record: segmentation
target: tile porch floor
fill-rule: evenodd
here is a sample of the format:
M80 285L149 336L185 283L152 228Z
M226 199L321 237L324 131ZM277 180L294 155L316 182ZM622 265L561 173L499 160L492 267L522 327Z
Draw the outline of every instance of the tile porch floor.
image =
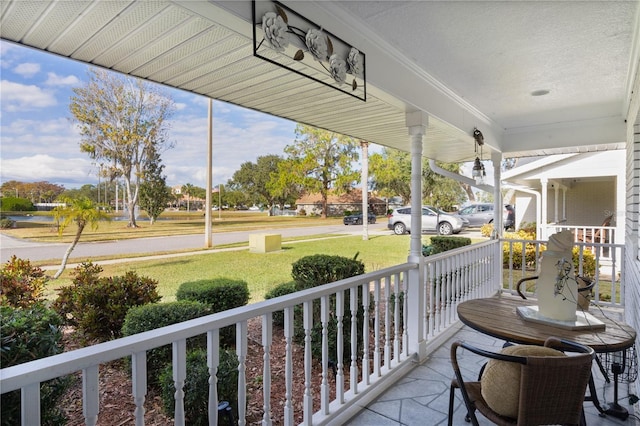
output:
M384 426L417 425L426 426L447 425L447 418L449 395L449 386L453 373L450 362L449 349L452 341L461 340L489 350L500 350L504 342L482 334L465 326L452 337L449 341L433 352L425 362L415 368L348 422L348 426ZM634 418L633 410L625 399L619 403L630 411L630 417L625 421L610 416L600 417L591 402L584 403L587 426L602 426L615 425L640 426L640 420ZM603 407L613 399L613 381L607 384L598 368L593 369L598 398ZM453 422L454 426L467 426L460 392L456 391L456 402ZM463 356L469 360L460 364L471 366L468 371L469 378L477 377L477 373L484 359L467 352ZM629 390L627 384L619 384L619 397L627 396ZM491 422L479 415L478 418L481 425L491 425Z

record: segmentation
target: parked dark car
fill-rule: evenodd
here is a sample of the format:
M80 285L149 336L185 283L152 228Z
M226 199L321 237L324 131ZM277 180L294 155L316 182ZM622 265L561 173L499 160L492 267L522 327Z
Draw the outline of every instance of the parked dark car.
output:
M359 213L350 215L344 217L343 221L344 225L359 225L363 224L363 215L362 213ZM368 216L368 223L371 224L375 224L376 222L376 217L373 213L369 213Z

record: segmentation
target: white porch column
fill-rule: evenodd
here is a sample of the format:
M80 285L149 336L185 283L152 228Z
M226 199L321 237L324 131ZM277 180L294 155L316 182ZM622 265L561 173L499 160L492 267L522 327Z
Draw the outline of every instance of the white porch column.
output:
M558 224L559 222L559 199L560 189L558 184L557 183L553 185L554 191L554 223Z
M422 147L423 139L428 123L428 115L421 111L406 114L406 123L409 132L411 144L411 227L410 248L408 262L418 264L418 268L410 270L408 274L407 291L407 314L408 322L407 327L409 351L417 354L419 362L426 358L426 343L423 323L422 319L425 313L424 266L422 259L422 241L421 237L422 209Z
M537 225L541 231L541 236L543 240L547 240L548 238L547 222L548 222L547 216L548 200L548 195L547 191L548 187L548 178L541 178L541 195L542 199L540 208L541 210L540 221L542 222Z
M503 218L504 209L501 189L501 173L502 153L493 151L491 153L491 157L494 173L493 189L494 201L494 233L496 237L502 237L504 230L504 216Z
M568 188L563 186L562 191L563 196L562 203L562 219L563 223L566 222L567 218L566 209L566 198L567 190Z
M205 247L212 247L212 208L211 204L212 188L212 154L213 150L212 145L213 109L212 100L210 97L208 107L208 142L207 165L206 199L205 204Z
M362 186L362 205L363 219L362 224L363 228L362 233L362 239L366 241L369 239L368 230L368 161L368 148L369 142L361 140L360 143L362 150L362 170L361 174Z

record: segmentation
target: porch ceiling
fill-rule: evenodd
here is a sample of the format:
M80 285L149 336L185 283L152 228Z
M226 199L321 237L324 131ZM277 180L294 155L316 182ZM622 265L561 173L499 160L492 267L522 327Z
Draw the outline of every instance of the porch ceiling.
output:
M251 1L78 1L6 0L0 3L0 34L3 39L303 123L328 129L385 146L410 150L404 114L420 110L429 114L429 127L424 140L424 156L453 163L476 157L471 131L477 126L485 133L486 149L512 156L607 149L625 139L624 119L629 104L630 84L638 64L638 1L590 1L580 2L406 1L288 1L284 4L366 53L367 98L365 102L252 56ZM550 90L547 96L531 96L536 90ZM292 61L288 64L294 68L303 66Z

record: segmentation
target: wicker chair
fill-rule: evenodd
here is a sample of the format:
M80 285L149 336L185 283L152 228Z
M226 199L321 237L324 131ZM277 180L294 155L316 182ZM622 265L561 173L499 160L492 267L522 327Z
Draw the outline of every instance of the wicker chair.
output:
M460 389L467 409L467 420L477 426L478 422L475 412L478 411L497 425L515 425L520 426L529 425L556 424L579 425L585 423L584 414L582 409L586 388L590 378L592 361L594 357L593 349L577 343L550 337L544 346L577 353L571 356L512 356L483 350L459 341L454 342L451 347L451 360L455 375L451 383L450 393L448 425L452 426L452 421L455 389ZM520 389L517 418L505 417L497 413L490 407L482 396L481 381L470 382L463 379L458 362L458 348L463 348L478 355L493 359L520 364Z

